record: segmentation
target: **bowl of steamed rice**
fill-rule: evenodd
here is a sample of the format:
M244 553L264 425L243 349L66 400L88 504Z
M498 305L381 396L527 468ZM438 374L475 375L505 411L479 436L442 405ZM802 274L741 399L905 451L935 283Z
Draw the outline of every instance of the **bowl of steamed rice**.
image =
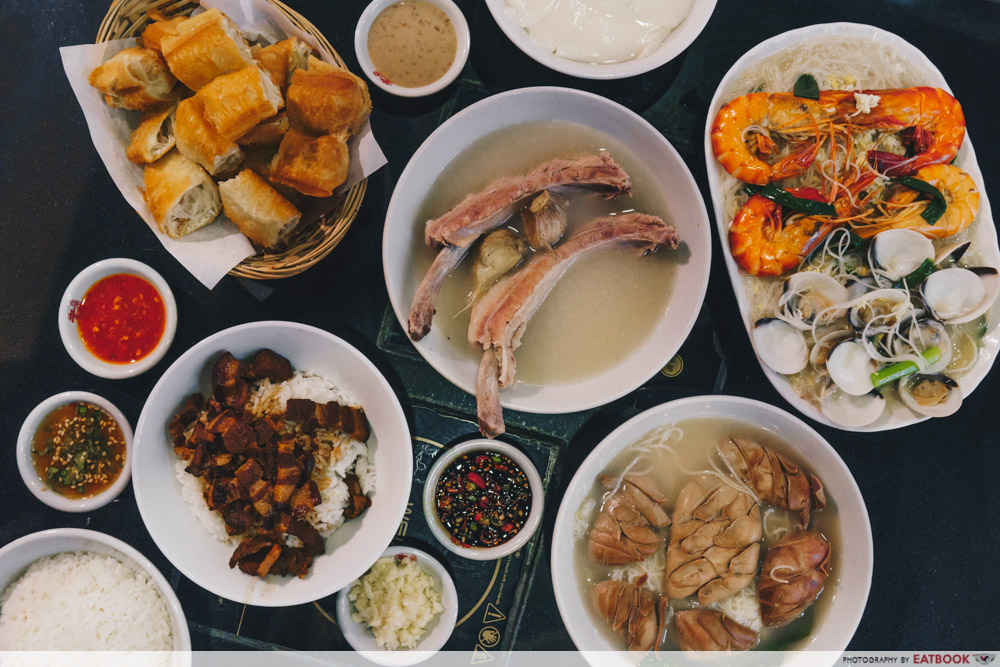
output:
M320 329L291 322L255 322L224 330L200 342L179 358L165 373L150 394L136 427L133 480L138 508L150 535L174 566L200 586L226 599L262 606L284 606L307 603L332 594L365 572L384 550L396 532L406 506L412 475L412 450L407 423L393 390L372 363L345 341ZM238 563L236 555L251 539L275 530L269 520L260 521L247 532L234 532L232 520L207 505L213 474L191 475L191 450L175 449L179 436L168 428L189 396L219 397L216 363L226 351L236 359L248 360L265 348L288 360L294 372L286 379L248 378L248 396L238 412L253 420L291 412L291 401L319 406L335 404L363 415L367 427L359 431L310 428L310 485L317 491L314 501L293 520L294 525L308 524L322 540L322 551L303 568L290 565L285 555L302 552L305 545L289 533L268 546L284 554L277 560L263 556L269 549ZM282 514L296 511L278 500L279 478L268 496ZM352 511L353 500L364 497L371 503L359 513ZM193 423L195 427L207 418L203 411ZM189 438L192 425L183 429Z
M99 532L79 529L60 528L27 535L0 548L0 651L69 650L140 651L189 651L191 647L189 631L180 603L167 581L147 558L124 542Z
M427 659L443 647L450 637L456 624L458 601L454 582L442 564L426 552L408 547L389 547L367 572L338 594L336 611L338 623L349 644L367 659L378 664L399 666L416 664Z

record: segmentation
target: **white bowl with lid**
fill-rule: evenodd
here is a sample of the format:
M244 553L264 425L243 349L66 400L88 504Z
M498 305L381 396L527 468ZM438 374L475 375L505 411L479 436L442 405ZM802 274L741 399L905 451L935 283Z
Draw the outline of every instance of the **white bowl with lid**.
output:
M78 391L67 391L47 398L32 410L23 423L18 436L16 451L18 467L22 479L29 490L38 500L57 510L78 513L95 510L108 504L122 492L129 482L131 475L133 432L123 413L111 402L93 393ZM83 402L95 405L107 412L117 423L125 441L126 452L122 470L114 482L101 492L86 498L69 498L52 489L36 472L32 458L32 446L35 434L46 416L58 407L72 402Z
M480 561L495 560L516 552L528 542L540 525L543 513L544 489L540 475L528 456L515 446L494 440L478 438L454 446L440 453L429 470L424 486L423 499L424 515L430 530L439 543L451 552L468 559ZM532 495L528 518L519 532L511 539L494 547L463 546L454 541L437 514L435 498L437 484L442 474L449 465L461 456L473 452L497 453L508 457L523 471L529 483Z
M170 287L160 274L146 264L127 258L109 258L95 263L82 270L68 285L59 303L58 326L61 339L71 358L82 368L92 374L106 379L122 379L137 376L152 368L161 360L172 343L177 323L177 313L176 304ZM116 274L129 274L139 277L152 285L161 297L165 312L164 330L157 345L145 356L131 363L110 363L97 357L86 346L81 338L77 323L73 319L76 309L84 299L88 291L99 281Z
M337 595L336 610L338 624L349 644L365 658L377 664L396 666L411 665L428 659L443 647L452 634L457 620L458 602L457 592L453 579L439 560L422 550L404 546L395 546L387 548L380 558L411 556L415 558L418 566L430 577L435 588L440 592L443 611L428 624L418 645L413 649L386 650L377 646L373 632L364 624L354 621L351 616L354 606L349 597L353 583L342 589Z
M457 44L455 57L447 71L438 79L427 85L416 87L406 87L392 83L378 72L369 54L368 41L370 31L377 17L386 9L401 0L373 0L363 12L356 27L354 37L355 52L360 66L366 77L379 88L397 96L412 98L427 96L439 92L455 81L465 66L471 47L471 32L463 13L452 0L422 0L440 9L448 18L455 31Z

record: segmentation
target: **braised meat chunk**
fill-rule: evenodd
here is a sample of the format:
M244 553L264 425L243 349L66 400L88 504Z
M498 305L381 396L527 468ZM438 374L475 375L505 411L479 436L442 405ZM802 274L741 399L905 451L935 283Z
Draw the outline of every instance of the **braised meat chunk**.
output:
M249 364L248 373L249 378L254 380L267 379L273 382L283 382L293 377L293 371L290 361L271 350L266 348L260 350Z
M330 483L345 484L349 494L344 519L356 518L371 505L356 474L348 473L338 482L328 470L328 462L338 451L334 444L344 435L365 442L371 433L362 409L331 402L323 404L304 399L287 399L285 413L274 413L273 392L267 383L281 383L295 376L290 362L271 350L261 349L249 360L239 360L226 351L212 365L212 393L207 399L198 394L188 397L168 425L175 454L186 463L185 472L202 479L203 498L208 508L218 513L229 535L242 537L228 564L252 576L307 576L314 558L326 552L325 538L310 521L316 507L324 501L320 487Z

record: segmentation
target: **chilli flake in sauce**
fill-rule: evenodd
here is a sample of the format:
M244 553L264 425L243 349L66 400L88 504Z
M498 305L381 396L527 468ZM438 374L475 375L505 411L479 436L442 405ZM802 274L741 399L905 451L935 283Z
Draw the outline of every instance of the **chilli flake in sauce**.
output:
M377 75L388 83L410 88L426 86L440 79L451 67L457 52L457 37L455 29L445 12L429 2L422 0L404 0L386 8L374 20L368 36L368 51Z
M34 467L40 478L59 494L73 499L93 496L113 484L123 470L126 453L125 439L116 420L100 407L87 402L72 402L58 407L46 415L34 434L31 450Z
M90 287L81 302L74 304L69 319L76 322L79 334L87 349L98 358L108 363L127 364L140 360L150 354L162 338L166 322L166 312L162 297L153 285L141 277L132 274L122 273L105 277Z
M525 473L509 458L496 452L480 451L462 455L450 463L441 474L436 487L436 509L439 518L456 544L467 547L493 547L507 542L521 530L528 518L532 501L532 492Z

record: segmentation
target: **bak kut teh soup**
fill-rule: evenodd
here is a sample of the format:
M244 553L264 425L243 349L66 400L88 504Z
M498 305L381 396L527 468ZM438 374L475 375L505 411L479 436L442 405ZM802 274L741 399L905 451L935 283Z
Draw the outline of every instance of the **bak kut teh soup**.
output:
M667 309L677 264L685 256L681 252L660 249L641 257L632 247L597 248L576 260L548 293L538 310L531 316L516 352L516 381L533 385L573 384L607 371L632 355L649 337ZM471 193L478 193L502 179L525 175L548 161L608 154L627 172L632 184L632 195L605 199L588 189L569 189L558 192L565 200L566 225L561 241L598 217L639 212L662 218L666 223L675 224L654 174L620 142L602 132L574 123L559 121L539 121L515 125L487 135L458 154L440 173L414 221L422 239L425 221L444 215ZM472 302L480 295L474 275L477 253L489 234L484 234L445 281L435 304L434 326L454 347L457 353L479 360L483 349L468 342ZM501 225L525 243L524 258L503 275L513 275L539 253L549 252L548 248L530 245L520 210ZM415 244L411 268L413 284L420 283L439 250L421 243Z
M594 626L612 647L624 650L781 650L798 648L827 613L839 582L841 541L836 505L823 489L821 479L791 447L766 430L749 423L721 418L697 418L664 425L646 433L616 456L597 479L574 517L574 560L577 577Z

